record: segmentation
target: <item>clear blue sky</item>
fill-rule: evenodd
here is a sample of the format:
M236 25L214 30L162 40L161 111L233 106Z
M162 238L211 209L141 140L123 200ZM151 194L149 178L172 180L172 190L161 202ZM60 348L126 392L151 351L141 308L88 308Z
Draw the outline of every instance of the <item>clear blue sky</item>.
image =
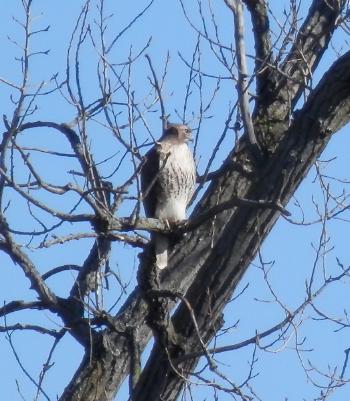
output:
M307 379L301 363L307 364L308 360L324 372L336 365L341 371L345 348L349 347L348 328L334 334L336 325L313 320L314 315L309 307L301 317L301 324L282 350L279 343L271 352L257 351L258 360L254 372L260 374L251 384L263 400L313 400L319 392ZM155 0L154 4L136 25L126 33L112 52L111 59L113 63L121 63L127 60L131 44L133 54L137 54L152 36L151 45L148 52L158 73L162 73L168 50L171 56L164 96L171 121L177 121L176 109L181 115L189 72L178 56L178 50L190 62L197 36L184 19L179 2ZM291 311L305 299L305 282L310 277L321 230L321 224L303 226L290 223L281 218L264 244L261 252L264 263L271 262L269 280L281 303ZM36 51L50 50L49 55L34 57L31 81L34 91L41 79L48 80L59 71L59 79L64 77L67 47L71 33L83 2L78 0L67 2L34 0L34 29L41 29L50 24L49 31L36 36L31 47ZM282 320L285 316L282 308L273 302L257 260L252 265L240 285L241 289L250 283L244 295L228 306L225 315L226 327L239 320L239 325L218 339L217 345L234 344L265 330ZM0 15L0 47L1 51L0 78L18 83L21 76L20 63L14 60L22 52L13 42L22 43L23 35L14 19L24 20L20 0L2 0L2 11ZM197 156L199 174L203 172L211 150L223 130L230 102L235 103L235 89L233 81L223 80L208 119L203 123ZM1 398L5 401L21 400L16 384L27 401L35 398L35 388L21 370L5 337L0 332L0 378ZM56 350L54 357L55 365L48 373L43 386L53 401L60 394L80 362L83 350L67 334ZM347 267L350 263L348 239L348 222L338 219L327 224L328 245L325 265L318 264L316 281L320 281L324 270L329 275L339 274L336 257ZM51 343L43 335L18 332L12 336L13 344L26 369L37 379ZM4 254L0 253L0 303L15 299L32 299L34 295L18 266L14 266ZM81 263L91 240L67 244L63 249L52 247L48 257L45 252L36 250L28 251L30 257L45 271L54 266L66 263ZM327 166L327 174L347 179L349 175L348 158L349 140L347 127L334 137L321 160L335 159ZM316 302L317 306L335 318L343 316L343 311L350 308L348 280L328 289ZM108 40L122 30L147 2L116 2L106 0L106 6L113 15L106 36ZM252 347L239 351L219 355L219 368L237 384L247 376ZM51 96L39 103L39 108L33 118L68 123L75 117L74 110L59 96ZM303 207L306 222L318 219L313 201L322 202L322 193L313 169L297 193L296 198ZM96 100L98 87L95 71L96 53L91 47L84 50L84 59L81 63L84 93L88 101ZM123 278L134 283L138 251L120 246L112 260L113 268L119 269ZM222 0L213 3L218 23L220 37L229 45L232 38L232 19ZM37 312L24 312L8 317L7 325L18 322L44 324L54 328L60 322L47 313ZM146 92L145 80L150 73L145 59L141 58L133 70L132 81L137 99L141 102ZM92 142L96 159L100 160L113 154L113 143L104 137L102 128L95 124ZM69 150L59 137L45 131L27 137L25 144L33 146L45 145L65 151ZM229 75L203 43L201 58L203 71L224 76ZM45 165L45 177L58 182L65 179L70 168L74 169L74 163L66 160L62 163ZM16 227L24 229L29 222L25 205L14 200L8 214ZM1 114L11 115L10 87L0 82L0 96ZM61 295L65 295L74 278L67 274L49 282L50 286ZM197 125L198 93L192 93L186 119L194 129ZM148 113L145 118L157 138L160 132L159 113ZM212 166L217 168L233 142L233 137L227 137ZM212 392L202 385L194 388L195 400L213 399ZM186 0L189 14L196 24L200 26L195 0ZM204 101L208 101L215 87L215 81L205 79L203 89ZM330 47L322 64L321 72L337 57L335 51ZM350 393L346 388L334 393L331 401L344 401ZM294 221L301 221L301 213L292 201L288 207ZM290 3L270 1L272 7L277 7L276 16L283 20L283 4ZM250 24L247 20L247 45L249 54L253 52ZM346 185L330 180L332 190L339 195ZM335 47L346 46L344 33L339 33L334 42ZM299 357L293 349L296 341L301 343L305 337ZM120 174L125 177L130 171L130 164L125 164ZM229 395L220 392L219 401L232 399ZM93 24L97 13L92 12L89 23ZM117 399L121 401L126 399L125 391ZM123 178L113 177L115 186ZM312 377L323 383L318 375L313 373ZM310 2L304 0L302 7L307 8ZM106 302L112 302L115 297L111 294ZM322 74L317 73L314 85ZM147 133L143 131L139 134L146 138ZM93 10L97 2L92 1L91 6ZM6 324L0 319L0 326Z

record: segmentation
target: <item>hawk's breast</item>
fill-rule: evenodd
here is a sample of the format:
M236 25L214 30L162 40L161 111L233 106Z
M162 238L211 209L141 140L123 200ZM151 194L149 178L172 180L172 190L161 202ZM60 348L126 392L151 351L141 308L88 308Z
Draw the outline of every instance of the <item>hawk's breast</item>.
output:
M157 201L156 214L155 218L166 219L170 221L178 221L186 218L186 209L187 205L190 200L193 193L196 178L194 161L190 150L186 143L169 146L161 150L159 161L160 165L160 169L158 181L159 185L159 193Z

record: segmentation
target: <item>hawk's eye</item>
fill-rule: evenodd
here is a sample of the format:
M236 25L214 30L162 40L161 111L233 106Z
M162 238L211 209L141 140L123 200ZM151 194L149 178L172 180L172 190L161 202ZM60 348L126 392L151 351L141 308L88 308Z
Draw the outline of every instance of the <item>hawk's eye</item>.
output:
M191 132L190 129L186 128L185 131L186 133L190 133Z

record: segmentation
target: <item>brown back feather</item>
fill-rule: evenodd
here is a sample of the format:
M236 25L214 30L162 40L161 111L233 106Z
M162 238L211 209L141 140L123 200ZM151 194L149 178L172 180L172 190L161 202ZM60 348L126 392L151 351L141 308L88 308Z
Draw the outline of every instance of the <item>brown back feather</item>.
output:
M159 184L157 178L154 182L154 178L155 178L159 172L159 154L157 151L156 147L153 147L146 153L145 158L146 160L141 170L141 190L144 197L143 201L146 217L154 217L157 205L157 196L159 189Z

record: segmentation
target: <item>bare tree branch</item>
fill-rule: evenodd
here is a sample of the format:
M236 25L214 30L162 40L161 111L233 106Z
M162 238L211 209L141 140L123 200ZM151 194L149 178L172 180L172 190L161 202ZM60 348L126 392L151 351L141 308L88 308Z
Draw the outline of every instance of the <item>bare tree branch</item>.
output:
M261 157L261 149L256 137L251 116L249 109L248 86L247 84L248 80L248 73L246 61L246 55L244 39L244 28L243 5L242 0L225 0L226 5L230 8L234 16L234 20L235 32L234 36L236 44L236 49L238 69L238 79L237 88L241 113L245 132L246 132L249 138L252 150L255 157L257 158Z

